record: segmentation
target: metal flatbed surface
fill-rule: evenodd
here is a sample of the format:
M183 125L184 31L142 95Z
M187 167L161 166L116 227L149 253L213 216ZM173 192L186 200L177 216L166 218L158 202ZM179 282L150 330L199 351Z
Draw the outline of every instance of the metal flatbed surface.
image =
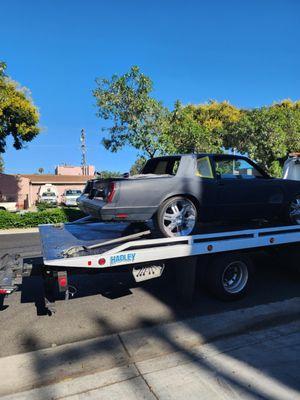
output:
M229 229L225 231L190 236L171 238L162 238L158 239L149 237L135 239L136 234L132 235L137 228L125 223L114 224L110 223L75 223L56 226L52 225L40 225L40 234L43 250L44 265L68 267L106 268L111 266L150 262L175 258L249 249L295 243L300 243L300 226L275 226L266 228L242 229L233 231ZM68 249L75 246L87 246L104 243L93 252L88 251L76 252L70 256L63 253ZM124 242L115 240L124 236ZM114 243L108 243L113 239Z
M95 222L91 223L72 223L52 225L39 225L40 238L42 247L43 258L47 260L63 259L63 251L68 248L75 246L89 246L128 235L133 232L130 228L129 224L123 223L112 223ZM111 245L102 247L97 252L98 254L105 251L107 251L112 247Z

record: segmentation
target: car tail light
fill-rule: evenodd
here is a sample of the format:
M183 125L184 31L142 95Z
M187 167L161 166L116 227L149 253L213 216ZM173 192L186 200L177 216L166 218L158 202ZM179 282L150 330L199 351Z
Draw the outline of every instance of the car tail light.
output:
M113 182L111 183L110 183L108 188L107 197L106 199L108 203L111 203L113 199L115 192L115 183Z

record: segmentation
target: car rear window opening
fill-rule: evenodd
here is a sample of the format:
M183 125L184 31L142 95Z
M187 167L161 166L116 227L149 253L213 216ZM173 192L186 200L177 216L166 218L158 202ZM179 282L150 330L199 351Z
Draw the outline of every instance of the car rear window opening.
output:
M141 172L142 174L171 175L175 175L178 169L178 168L180 161L180 157L171 157L169 158L157 158L148 160Z

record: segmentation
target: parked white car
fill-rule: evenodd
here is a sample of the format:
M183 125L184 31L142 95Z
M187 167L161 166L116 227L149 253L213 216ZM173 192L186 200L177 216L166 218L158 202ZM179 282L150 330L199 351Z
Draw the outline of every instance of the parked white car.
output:
M0 210L4 210L12 212L14 212L18 211L18 206L17 202L12 202L0 201Z
M78 197L82 194L82 191L78 189L66 189L62 197L62 204L66 206L77 206L77 202L76 201Z
M39 202L44 203L54 204L54 205L58 203L58 194L57 190L55 186L51 184L46 184L42 186L41 187L39 191L38 198L38 200Z
M295 180L300 181L300 153L293 153L291 154L290 154L288 159L285 161L283 169L283 179Z

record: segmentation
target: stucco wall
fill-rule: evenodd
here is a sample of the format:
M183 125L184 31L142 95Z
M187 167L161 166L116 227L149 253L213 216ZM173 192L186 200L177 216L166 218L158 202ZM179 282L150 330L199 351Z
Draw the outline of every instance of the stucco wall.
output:
M45 183L33 183L29 178L18 175L14 175L0 174L0 199L2 195L2 201L8 201L17 202L20 209L25 209L35 205L38 199L38 194L41 187ZM61 202L64 191L68 189L77 189L82 191L85 186L85 182L65 183L56 183L58 182L52 184L57 190L59 195L58 202Z
M95 167L91 165L84 167L76 166L72 166L65 165L61 166L57 166L55 171L56 175L68 175L79 176L83 175L94 176L95 172Z
M30 207L30 189L29 191L30 182L28 178L22 177L18 175L14 175L0 174L0 194L3 201L10 201L18 203L18 207L22 209Z

